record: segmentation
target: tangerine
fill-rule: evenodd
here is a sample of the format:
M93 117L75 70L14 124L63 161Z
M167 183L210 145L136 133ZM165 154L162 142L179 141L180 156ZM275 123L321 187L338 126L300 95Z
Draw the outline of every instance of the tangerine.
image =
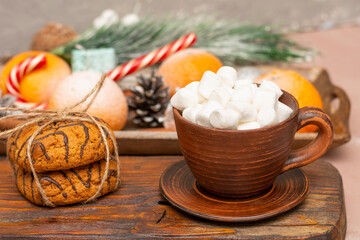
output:
M317 107L323 110L323 103L320 95L318 91L311 82L298 73L294 71L288 70L274 70L269 73L259 76L256 80L256 82L261 83L264 79L272 81L278 85L281 89L286 91L293 95L297 100L299 104L299 108L306 107L306 106ZM308 125L299 130L298 132L312 132L317 131L318 127L312 125Z
M6 87L6 82L10 73L11 69L17 64L21 62L30 56L34 56L38 55L42 53L46 55L46 65L29 73L25 75L20 83L19 91L23 99L29 102L41 103L48 101L49 98L59 82L66 77L71 74L71 70L68 64L64 60L57 56L47 52L39 51L27 51L19 54L15 56L10 60L5 65L0 76L0 87L3 92L3 94L7 94Z
M175 53L162 62L158 70L158 75L162 76L165 83L170 89L170 94L173 95L177 88L182 88L191 82L196 81L200 81L205 71L209 71L216 72L222 65L221 61L217 57L210 53L204 50L192 48L189 48Z

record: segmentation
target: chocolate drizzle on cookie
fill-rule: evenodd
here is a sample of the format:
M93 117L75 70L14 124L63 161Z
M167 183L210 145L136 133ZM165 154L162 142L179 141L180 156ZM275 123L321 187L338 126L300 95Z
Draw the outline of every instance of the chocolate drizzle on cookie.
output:
M107 181L108 185L108 189L110 189L110 178L112 175L116 175L113 173L116 173L115 170L109 170L108 173Z
M87 126L85 124L81 123L72 123L70 124L62 125L55 127L47 129L48 130L54 129L59 130L57 129L63 128L75 126L81 126L83 128L85 136L85 139L84 144L82 144L80 151L80 159L82 159L84 149L88 142L89 138L89 130Z
M23 130L24 129L20 129L18 132L18 133L14 141L11 142L9 146L9 154L10 152L12 147L14 146L13 155L15 158L15 154L17 142L19 137Z
M88 179L86 184L83 179L81 177L74 169L70 169L70 170L80 181L86 188L89 188L90 186L91 176L92 164L89 164L88 171Z
M32 149L31 155L32 154L33 156L33 153L37 145L39 145L44 155L47 160L50 160L50 157L48 155L44 146L41 142L36 142L38 143L35 143ZM35 163L35 160L34 161Z
M72 182L70 177L63 171L60 171L60 172L64 177L65 178L68 180L71 185L73 190L74 190L75 194L77 194L77 190L75 186Z
M101 164L99 164L99 181L101 181Z
M33 202L35 202L34 195L34 187L33 189L34 177L32 173L31 174L31 190Z
M31 149L31 155L33 159L33 164L37 163L33 156L35 149L38 147L41 151L47 160L51 160L51 158L47 152L46 148L42 140L43 140L51 136L59 135L63 136L64 145L65 149L65 157L66 163L69 163L69 138L66 132L60 130L60 129L72 127L76 126L80 126L83 130L84 136L84 141L80 148L80 159L82 159L84 154L85 148L88 144L90 139L89 131L89 127L85 124L81 122L72 123L64 122L56 122L53 126L45 127L39 134L39 135L47 132L52 130L56 131L38 138L33 141L33 145ZM9 152L12 151L13 158L17 163L21 164L21 158L20 160L21 155L24 151L31 136L28 136L25 141L21 144L20 148L17 148L18 142L23 131L21 128L17 133L18 134L11 136L14 140L10 142L9 148ZM22 161L23 168L27 164L27 156L25 155ZM99 148L104 141L103 140L102 136L100 136L100 140L97 148ZM102 128L107 138L108 138L109 134L104 128ZM98 152L96 154L97 158L101 157Z
M26 195L25 184L25 175L26 173L24 169L23 171L23 189L24 195Z
M77 188L74 183L79 182L86 188L90 188L91 184L91 179L92 173L95 168L99 170L98 178L100 182L103 174L106 174L101 170L103 169L102 164L106 164L104 160L92 164L89 164L89 166L85 168L84 167L67 170L63 171L59 171L64 180L58 175L51 175L51 172L39 174L39 179L43 187L45 187L44 182L45 181L55 185L59 189L61 194L63 198L69 198L69 196L73 196L78 194ZM30 197L26 185L29 184L31 188L31 198L34 203L39 200L39 198L35 199L34 184L34 177L32 173L26 172L23 168L18 168L17 171L20 169L21 171L20 175L22 180L22 192L24 196L28 195L27 197L30 201ZM109 169L107 179L107 191L105 192L111 191L111 182L110 180L112 177L117 178L117 171L113 169ZM69 189L65 183L67 181L69 182L74 192L65 192L66 189ZM85 173L88 176L86 181L80 176ZM98 184L99 182L95 181L94 180L93 184ZM114 158L111 158L111 162L115 160ZM42 198L40 198L40 201L43 202ZM79 173L80 170L83 173ZM29 182L29 176L30 177L30 183Z
M66 152L65 155L65 159L68 164L69 149L68 142L68 138L66 134L62 131L57 131L53 133L50 133L44 136L39 138L39 139L34 140L34 144L35 143L50 136L61 135L63 136L63 139L65 147ZM35 148L35 145L34 146Z
M60 131L56 131L58 132L50 133L38 139L34 140L34 146L33 144L32 154L33 154L34 149L38 141L42 140L50 136L55 135L62 135L64 142L66 151L65 158L67 163L68 161L69 150L68 143L68 139L67 135L64 132ZM29 140L31 136L29 136L24 142L21 146L17 154L16 161L17 162L19 163L20 154L22 150L26 144ZM47 159L50 160L49 156L46 153L45 147L42 148L40 144L40 147L44 154ZM23 162L25 166L26 159L27 161L27 157L26 155ZM35 162L35 159L34 160Z
M50 177L48 176L44 176L39 179L41 183L42 180L45 180L56 185L59 189L59 190L63 190L62 186L59 184L61 183L59 183Z

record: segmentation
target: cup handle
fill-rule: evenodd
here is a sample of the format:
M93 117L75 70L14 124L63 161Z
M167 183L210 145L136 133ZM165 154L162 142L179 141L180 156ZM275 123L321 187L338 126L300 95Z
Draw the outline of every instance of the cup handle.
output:
M302 148L291 151L288 159L285 163L281 171L284 172L290 169L295 168L301 167L311 163L326 153L330 146L333 140L334 132L333 125L328 115L325 114L321 109L313 107L304 107L299 110L298 124L297 131L306 125L313 124L319 127L319 131L317 137L310 143Z

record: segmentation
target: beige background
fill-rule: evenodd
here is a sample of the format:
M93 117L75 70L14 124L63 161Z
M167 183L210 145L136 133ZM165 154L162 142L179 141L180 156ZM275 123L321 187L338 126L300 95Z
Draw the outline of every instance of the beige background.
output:
M0 56L11 55L28 49L33 35L36 31L49 21L55 21L71 25L78 31L84 30L96 16L100 14L104 9L111 8L117 11L121 16L137 9L140 16L149 15L184 15L204 13L237 20L258 23L271 23L283 29L306 28L313 27L328 28L338 23L349 22L360 22L360 0L354 0L241 0L101 0L0 0Z

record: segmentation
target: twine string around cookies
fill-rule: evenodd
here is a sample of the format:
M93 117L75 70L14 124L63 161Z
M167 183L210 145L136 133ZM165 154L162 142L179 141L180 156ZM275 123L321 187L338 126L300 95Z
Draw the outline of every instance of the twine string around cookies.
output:
M114 155L116 162L117 170L115 190L119 187L120 181L120 164L118 154L117 142L108 126L101 121L87 113L86 112L94 101L104 83L106 78L106 74L103 74L100 79L91 91L78 102L73 105L57 111L53 110L33 109L11 108L0 108L0 111L8 111L12 112L19 111L25 112L23 114L9 115L0 118L0 122L6 119L16 119L27 120L25 122L12 129L0 132L0 137L10 137L12 134L25 127L34 124L39 124L40 126L29 138L26 149L26 156L32 173L34 178L34 181L44 202L44 205L51 207L57 207L54 203L50 201L46 194L44 189L41 184L37 173L33 165L33 161L31 155L31 148L33 147L33 143L36 137L48 126L57 121L81 121L94 124L99 129L102 139L104 139L104 143L106 152L106 161L105 170L99 186L95 194L83 202L85 203L93 201L100 195L105 183L108 178L110 157L110 149L107 140L107 136L109 136L114 147ZM85 105L82 110L78 111L74 109L89 100ZM15 174L15 168L14 163L10 160L14 172Z

